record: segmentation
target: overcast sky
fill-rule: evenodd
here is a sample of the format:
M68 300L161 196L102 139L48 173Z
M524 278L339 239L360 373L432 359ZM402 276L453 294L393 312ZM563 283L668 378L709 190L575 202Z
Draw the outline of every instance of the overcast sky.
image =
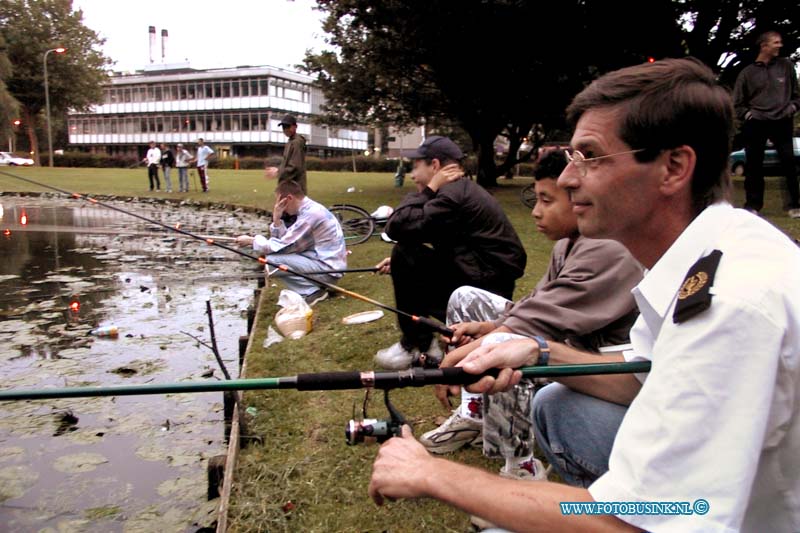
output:
M137 0L133 1L111 0L73 0L74 9L83 9L85 24L106 39L104 53L115 61L114 70L126 71L140 69L149 63L148 26L156 26L156 44L153 55L156 63L161 63L161 29L167 29L169 34L166 50L166 63L174 63L188 60L193 68L216 68L243 65L266 65L293 69L302 59L307 48L321 50L324 46L321 24L322 14L312 8L317 4L311 0L193 0Z

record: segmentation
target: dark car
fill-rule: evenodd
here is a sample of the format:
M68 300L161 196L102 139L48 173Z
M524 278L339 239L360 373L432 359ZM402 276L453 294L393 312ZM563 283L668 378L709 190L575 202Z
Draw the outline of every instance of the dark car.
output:
M774 172L781 172L780 162L776 151L769 142L764 152L764 161L763 166L765 173ZM730 163L731 173L737 176L743 176L746 158L744 149L730 153ZM793 137L793 142L795 165L800 170L800 137Z

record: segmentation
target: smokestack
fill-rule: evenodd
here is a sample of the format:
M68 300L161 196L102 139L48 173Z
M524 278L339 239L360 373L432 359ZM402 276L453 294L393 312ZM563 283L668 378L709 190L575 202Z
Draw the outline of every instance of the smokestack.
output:
M156 30L155 26L149 26L149 62L152 64L154 60L153 54L156 43Z
M162 29L161 32L161 55L162 63L165 63L166 49L167 42L168 38L168 32L166 29Z

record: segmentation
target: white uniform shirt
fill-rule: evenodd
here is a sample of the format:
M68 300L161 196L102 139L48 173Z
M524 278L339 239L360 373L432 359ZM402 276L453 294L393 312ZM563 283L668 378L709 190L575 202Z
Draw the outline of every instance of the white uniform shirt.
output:
M707 500L709 507L707 514L666 516L622 515L618 518L652 532L800 532L800 250L783 234L763 219L721 203L704 210L686 229L633 292L641 313L631 332L632 352L625 353L628 360L651 359L654 364L626 415L613 444L608 471L588 489L596 501L650 502ZM710 308L678 325L672 321L677 294L692 264L715 249L723 252L713 285Z
M204 145L197 148L196 156L197 160L196 163L198 167L202 167L207 165L207 160L210 155L214 153L213 149L212 149L206 145Z

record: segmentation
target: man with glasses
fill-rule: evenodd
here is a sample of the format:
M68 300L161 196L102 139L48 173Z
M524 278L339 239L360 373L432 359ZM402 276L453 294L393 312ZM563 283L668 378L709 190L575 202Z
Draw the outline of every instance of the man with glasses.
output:
M293 115L287 114L282 119L279 125L288 139L284 149L282 161L280 167L267 167L265 170L265 175L267 179L271 179L278 178L278 182L287 181L294 181L298 183L302 189L304 194L307 194L307 184L305 158L306 152L306 139L301 135L297 134L297 120Z
M573 126L571 161L557 183L569 191L582 236L615 238L649 271L633 293L641 314L631 331L632 351L594 356L560 343L520 339L478 348L458 364L468 372L478 374L490 368L501 368L497 378L484 377L470 390L493 393L507 389L520 381L519 366L651 359L651 373L559 378L536 394L533 404L536 439L549 462L568 484L544 482L522 484L430 456L404 426L404 436L384 443L374 464L369 493L379 505L386 498L435 497L511 530L652 531L800 531L800 278L800 251L784 234L765 221L726 202L730 187L728 161L734 114L731 95L717 83L712 71L694 59L658 61L615 71L596 80L575 98L566 113ZM597 448L613 441L606 472L598 468ZM628 405L617 432L610 431L619 405ZM604 503L581 509L575 502Z

